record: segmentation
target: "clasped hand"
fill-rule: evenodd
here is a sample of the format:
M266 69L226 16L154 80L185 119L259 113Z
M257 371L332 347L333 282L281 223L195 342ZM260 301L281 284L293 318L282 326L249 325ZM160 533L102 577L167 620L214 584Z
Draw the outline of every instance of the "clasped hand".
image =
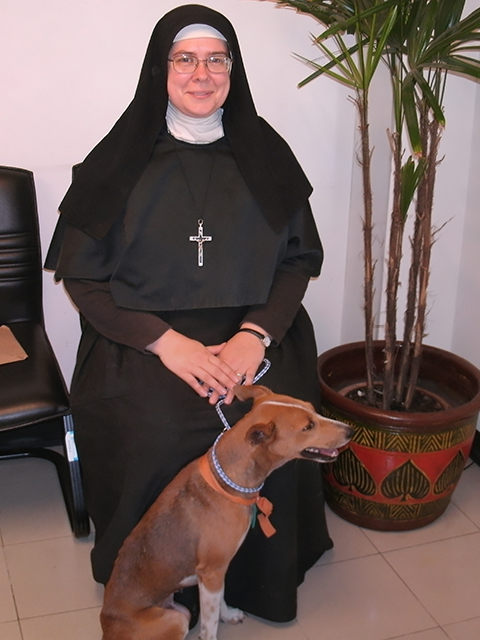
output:
M200 342L187 337L173 329L169 329L156 341L146 348L157 355L166 367L189 385L202 397L208 397L210 404L215 404L221 396L225 396L225 404L230 404L234 398L233 387L241 382L245 375L245 384L252 384L255 375L264 357L264 347L257 337L247 333L238 333L226 342L218 345L205 346Z

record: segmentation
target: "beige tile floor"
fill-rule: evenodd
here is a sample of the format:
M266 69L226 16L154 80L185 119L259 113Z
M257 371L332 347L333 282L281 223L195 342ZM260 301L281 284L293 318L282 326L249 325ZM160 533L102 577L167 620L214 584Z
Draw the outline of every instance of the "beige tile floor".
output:
M421 530L398 533L384 533L358 528L328 512L329 524L335 545L307 575L306 581L299 589L298 621L284 625L269 624L251 617L239 626L220 625L219 640L383 640L395 638L405 640L480 640L480 467L472 465L465 472L448 510L440 520ZM17 460L0 462L0 640L101 640L98 618L103 590L90 578L89 559L92 539L76 540L71 535L55 471L51 463L41 460ZM189 633L188 640L198 637L198 629Z

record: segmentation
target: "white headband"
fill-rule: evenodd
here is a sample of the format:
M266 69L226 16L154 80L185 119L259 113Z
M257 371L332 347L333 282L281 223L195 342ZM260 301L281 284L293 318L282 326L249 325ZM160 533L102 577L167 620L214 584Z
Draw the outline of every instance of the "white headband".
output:
M226 42L226 38L216 29L208 25L204 24L192 24L185 27L178 32L173 41L173 43L183 40L195 38L216 38L222 40Z

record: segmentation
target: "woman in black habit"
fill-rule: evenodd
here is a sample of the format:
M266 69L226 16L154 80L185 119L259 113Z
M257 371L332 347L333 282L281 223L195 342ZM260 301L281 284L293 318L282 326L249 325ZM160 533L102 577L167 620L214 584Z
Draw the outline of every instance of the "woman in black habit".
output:
M286 142L255 112L235 32L226 17L204 6L188 5L171 10L157 24L148 47L134 99L110 132L85 159L59 208L61 213L46 264L63 283L81 313L83 329L71 390L77 445L82 465L87 507L96 529L92 557L94 579L106 584L121 543L164 487L183 466L206 451L224 427L213 405L225 395L223 409L228 422L233 425L250 407L233 399L232 387L242 378L250 385L265 356L272 364L259 383L319 406L315 342L311 322L301 302L310 278L320 273L322 250L308 201L312 188ZM267 481L262 493L274 503L272 522L278 533L268 540L257 526L252 528L228 570L225 595L227 604L272 621L285 622L296 617L296 591L306 572L332 544L326 529L320 464L297 460L276 471ZM259 50L257 61L268 66L268 52ZM188 606L191 594L183 593Z

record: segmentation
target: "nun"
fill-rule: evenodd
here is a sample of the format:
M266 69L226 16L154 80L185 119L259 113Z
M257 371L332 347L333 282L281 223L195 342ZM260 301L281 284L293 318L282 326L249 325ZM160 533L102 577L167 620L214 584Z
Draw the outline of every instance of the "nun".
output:
M106 585L121 544L154 500L185 464L206 452L225 426L214 406L221 400L224 419L231 426L251 408L234 398L233 387L240 382L250 384L263 372L260 382L274 391L309 401L318 409L320 400L316 369L317 353L312 323L301 303L310 279L319 275L324 254L309 204L312 187L287 143L255 110L235 30L224 15L201 5L184 5L167 12L153 30L133 100L111 130L82 162L59 208L60 215L45 264L63 284L81 314L82 334L70 390L77 446L82 467L86 504L95 527L95 543L91 556L94 579ZM320 465L305 459L288 463L269 477L262 492L275 505L271 520L278 533L269 539L254 525L230 566L226 579L226 603L272 622L287 622L296 617L297 589L307 571L332 544L326 527ZM259 46L256 63L271 74L272 57ZM195 587L177 595L196 615Z

